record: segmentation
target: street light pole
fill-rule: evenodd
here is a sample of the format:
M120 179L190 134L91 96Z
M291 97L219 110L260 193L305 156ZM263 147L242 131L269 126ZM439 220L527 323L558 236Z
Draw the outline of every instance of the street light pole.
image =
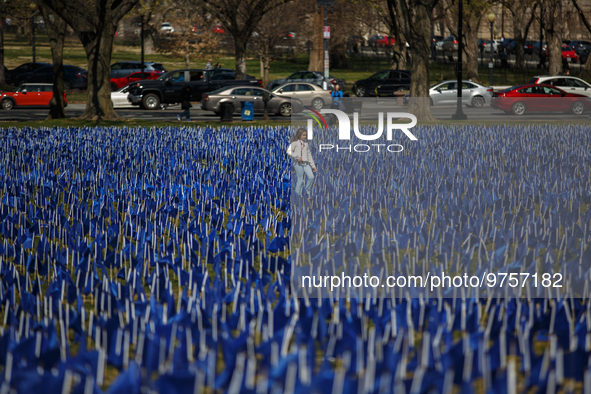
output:
M496 18L495 14L491 12L491 13L488 14L488 19L490 23L490 38L491 36L490 43L490 61L489 65L490 73L489 86L492 87L493 85L493 69L494 65L493 58L493 25Z
M458 43L458 49L457 72L457 102L456 113L452 117L453 120L466 120L467 118L466 114L463 112L462 103L462 69L463 35L463 0L459 0L458 5L459 5L458 16L458 29L457 27L458 35L457 39Z
M321 8L325 9L324 10L324 25L323 29L324 45L323 49L324 71L324 77L327 81L329 78L329 54L328 50L329 42L330 32L328 24L328 7L330 7L330 13L333 13L333 4L334 0L317 0L318 9L318 13L321 13Z

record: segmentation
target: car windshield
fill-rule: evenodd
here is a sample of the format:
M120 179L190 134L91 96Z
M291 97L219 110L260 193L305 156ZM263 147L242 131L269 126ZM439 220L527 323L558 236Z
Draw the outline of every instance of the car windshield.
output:
M215 94L219 94L225 91L231 89L227 87L223 87L221 88L220 88L211 92L207 93L209 95Z
M563 52L568 51L572 51L572 48L569 46L562 46L561 49Z
M164 72L166 71L162 64L154 64L153 63L152 68L155 70Z
M121 93L128 93L131 88L131 85L128 85L122 88L117 92Z

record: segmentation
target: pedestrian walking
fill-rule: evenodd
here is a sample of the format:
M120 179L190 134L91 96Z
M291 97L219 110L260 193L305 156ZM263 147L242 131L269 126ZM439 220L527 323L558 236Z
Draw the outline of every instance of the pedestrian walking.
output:
M177 120L180 121L184 116L186 121L190 121L190 109L192 106L190 102L191 96L192 91L190 86L189 85L185 85L182 89L181 94L181 109L185 110L181 113L182 114L177 115Z
M334 90L331 92L332 102L331 108L336 109L344 110L344 105L342 101L343 96L343 92L340 90L340 86L336 84Z
M211 60L210 58L206 64L205 69L206 70L212 70L213 68L212 58Z
M287 154L293 159L293 166L296 173L297 179L295 191L298 196L302 197L302 188L305 191L308 202L310 202L311 191L314 184L315 178L314 174L317 170L307 140L307 130L303 128L299 128L292 139L290 145L287 150ZM304 189L304 174L307 178L307 182Z

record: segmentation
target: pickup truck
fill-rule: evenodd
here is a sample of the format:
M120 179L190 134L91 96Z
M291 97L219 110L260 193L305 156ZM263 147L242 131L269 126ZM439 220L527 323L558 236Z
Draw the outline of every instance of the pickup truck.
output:
M209 70L197 69L186 69L182 70L174 70L166 73L154 80L142 80L132 84L128 98L132 105L138 105L144 109L155 110L159 108L161 104L175 104L181 102L181 90L185 85L189 85L192 92L191 97L191 101L200 101L203 93L210 92L226 87L234 86L259 87L261 82L255 79L251 80L219 79L213 76Z

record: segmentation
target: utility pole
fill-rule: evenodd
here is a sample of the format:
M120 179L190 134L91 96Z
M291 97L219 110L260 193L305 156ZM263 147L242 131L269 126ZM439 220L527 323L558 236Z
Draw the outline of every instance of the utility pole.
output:
M458 33L457 42L458 40L457 71L457 104L456 113L452 116L452 120L467 120L467 115L463 112L462 103L462 79L463 81L462 72L463 38L463 0L459 0L458 3L459 8L458 11L458 25L457 29Z
M329 78L329 48L330 28L328 25L328 9L330 6L330 13L334 12L333 4L335 0L317 0L318 12L320 15L322 7L324 10L324 23L323 27L324 49L323 59L324 61L324 77L327 81Z

